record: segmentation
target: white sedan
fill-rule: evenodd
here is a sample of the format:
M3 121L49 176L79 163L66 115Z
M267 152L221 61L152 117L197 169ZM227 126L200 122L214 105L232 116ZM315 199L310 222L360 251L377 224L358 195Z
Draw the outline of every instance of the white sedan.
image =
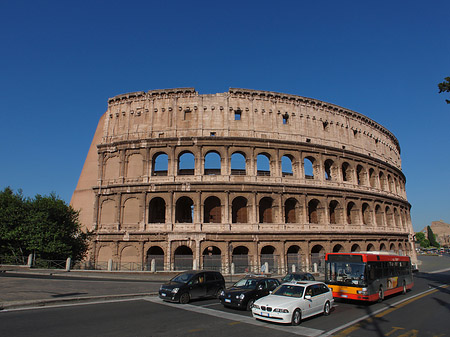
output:
M281 323L290 323L294 325L300 324L301 320L308 317L319 314L329 315L334 303L332 292L328 286L322 282L312 281L299 281L292 283L285 283L276 288L270 295L261 298L254 303L252 309L252 315L257 319Z

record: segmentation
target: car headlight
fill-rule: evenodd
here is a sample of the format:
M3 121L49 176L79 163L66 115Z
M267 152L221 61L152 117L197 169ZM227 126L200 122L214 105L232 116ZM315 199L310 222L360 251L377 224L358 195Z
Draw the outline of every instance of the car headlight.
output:
M260 306L256 304L253 304L252 308L259 309L260 309Z
M225 295L225 293L223 289L220 293L220 296L224 297Z
M276 308L272 310L274 311L273 312L285 313L289 313L289 310L280 308Z
M242 300L245 298L245 294L241 294L238 296L235 297L238 298Z
M173 288L171 292L175 294L179 291L179 288Z

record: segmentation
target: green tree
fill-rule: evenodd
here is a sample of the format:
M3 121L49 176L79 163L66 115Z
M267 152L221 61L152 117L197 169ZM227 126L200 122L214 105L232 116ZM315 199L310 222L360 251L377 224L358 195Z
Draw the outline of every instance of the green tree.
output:
M427 226L427 236L431 246L436 247L440 247L439 243L437 242L434 234L430 226Z
M421 242L426 238L424 233L422 232L417 232L416 234L415 232L416 241L420 243Z
M426 248L430 247L430 243L428 239L425 238L424 240L420 241L420 246L424 248Z
M81 226L78 219L78 212L54 195L44 196L37 195L34 199L24 199L20 193L15 195L9 187L0 193L0 254L27 256L30 252L43 259L60 260L70 257L75 261L81 260L85 255L88 248L90 233L81 232Z
M439 92L440 93L446 92L450 92L450 77L446 77L444 80L444 82L438 84ZM447 104L450 104L450 100L448 100L446 99Z

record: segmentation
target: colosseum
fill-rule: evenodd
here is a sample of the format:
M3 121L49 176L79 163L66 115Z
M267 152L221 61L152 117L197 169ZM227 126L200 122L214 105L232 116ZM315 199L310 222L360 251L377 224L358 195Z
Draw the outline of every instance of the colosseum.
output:
M230 88L228 92L201 95L192 87L123 94L109 99L107 112L101 117L71 202L72 207L80 211L80 220L84 228L94 232L94 237L88 258L89 263L100 269L168 271L190 269L216 269L225 273L260 272L262 268L273 273L283 273L289 270L321 270L325 253L343 251L391 251L416 258L412 243L413 231L405 188L406 179L402 172L399 142L390 131L366 116L339 106L306 97L266 91Z

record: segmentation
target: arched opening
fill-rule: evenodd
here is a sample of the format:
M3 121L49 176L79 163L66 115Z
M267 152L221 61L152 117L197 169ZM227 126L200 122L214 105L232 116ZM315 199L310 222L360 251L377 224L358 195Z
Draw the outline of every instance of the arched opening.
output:
M342 245L338 244L336 244L333 248L333 253L342 252L344 249Z
M220 175L221 173L221 159L220 154L214 151L212 151L207 153L205 157L204 168L204 174L207 175Z
M158 246L153 246L148 249L146 259L146 269L150 271L162 271L165 269L164 266L164 252L162 248Z
M193 223L194 205L192 200L188 197L182 197L177 200L176 205L176 211L175 218L177 223Z
M341 223L340 220L339 210L340 206L339 202L335 201L337 200L332 200L329 205L329 212L330 220L330 224L334 224Z
M222 267L222 260L221 251L218 247L214 246L210 246L206 248L205 248L202 255L203 257L203 269L210 270L221 271Z
M362 206L362 212L363 224L366 225L372 225L372 212L369 205L367 203L363 203Z
M383 221L383 213L381 207L378 205L377 204L375 208L376 222L377 226L383 226L384 222Z
M380 246L380 251L384 251L383 252L387 251L386 246L383 242Z
M331 159L327 159L324 164L325 175L325 179L328 180L332 180L332 173L331 169L332 169L334 163Z
M398 208L394 208L394 223L396 227L400 227L401 226L401 222L399 213L397 209Z
M351 252L357 252L361 251L360 246L357 244L353 244L351 248Z
M261 253L260 258L261 266L265 264L266 263L268 264L268 268L263 272L268 273L278 273L278 256L274 255L276 251L274 247L269 245L270 246L265 246L261 249Z
M149 223L166 223L165 219L166 207L164 199L163 199L159 197L155 197L150 201L149 208Z
M324 272L325 264L325 251L322 245L316 245L312 247L311 252L311 261L312 271L316 272L316 268L318 272Z
M272 215L272 207L273 199L269 197L265 197L260 200L259 205L259 223L271 223L273 222Z
M319 218L319 211L320 201L316 199L313 199L308 202L308 213L309 223L316 224L318 224L320 219Z
M178 175L194 175L195 171L195 156L190 152L185 152L181 153L178 159Z
M246 175L246 160L245 155L239 152L236 152L232 154L231 159L231 175Z
M292 161L292 157L287 155L284 155L281 159L282 172L282 176L284 177L288 177L293 176Z
M396 253L396 248L394 243L392 243L391 242L389 251L392 253Z
M297 200L293 198L290 198L285 201L285 223L296 223L297 221L296 216L296 212Z
M368 244L367 247L367 249L365 250L370 251L375 251L375 248L373 244Z
M305 158L303 163L304 167L305 179L314 179L314 169L313 167L315 159L312 157L307 157Z
M270 176L270 156L267 154L258 154L257 157L257 175L260 176Z
M249 252L248 248L244 246L239 246L235 248L234 248L232 252L232 262L234 265L235 273L246 273L250 271L249 262L250 258L248 254Z
M357 175L358 185L367 185L366 180L366 172L362 165L357 165Z
M214 196L211 196L206 199L204 203L204 217L203 222L206 223L221 223L221 203L219 198Z
M287 262L288 272L298 271L302 271L302 259L301 250L299 246L297 245L293 245L288 248L287 253L287 259L286 257Z
M393 192L395 192L395 188L393 180L391 176L391 175L388 174L388 184L389 192L395 193Z
M358 215L355 203L351 202L350 201L347 205L347 223L350 224L357 224L358 222Z
M344 182L352 182L351 168L349 164L346 162L345 161L342 165L342 177Z
M155 176L167 176L168 174L168 155L164 153L158 153L153 156L152 163L152 175Z
M184 246L180 246L175 250L174 255L174 270L191 270L193 266L193 253L190 247Z
M384 172L379 172L379 176L380 186L381 190L386 191L386 179L383 173Z
M376 187L376 177L375 172L373 168L370 168L369 171L369 178L370 186L374 188Z
M236 197L232 202L232 223L246 223L248 222L247 217L247 199L243 197Z
M386 222L388 227L393 227L394 225L393 213L390 207L388 206L386 206L385 211L386 218Z

